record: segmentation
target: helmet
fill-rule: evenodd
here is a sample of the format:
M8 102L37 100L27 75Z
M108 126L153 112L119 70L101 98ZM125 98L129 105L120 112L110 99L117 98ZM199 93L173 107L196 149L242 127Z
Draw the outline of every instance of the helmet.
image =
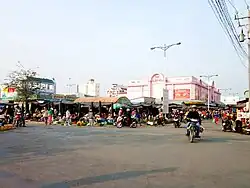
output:
M196 108L196 105L192 105L191 107L194 108Z

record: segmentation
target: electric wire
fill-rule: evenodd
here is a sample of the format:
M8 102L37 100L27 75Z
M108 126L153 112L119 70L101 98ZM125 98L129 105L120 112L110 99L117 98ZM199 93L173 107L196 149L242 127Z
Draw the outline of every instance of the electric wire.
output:
M228 13L227 9L225 9L225 2L221 2L218 0L208 0L208 2L211 8L219 23L224 31L224 32L230 41L235 50L236 53L240 60L240 61L245 68L246 66L243 61L244 58L246 58L247 54L242 46L239 41L236 30L234 26L230 17ZM236 7L235 8L237 11Z

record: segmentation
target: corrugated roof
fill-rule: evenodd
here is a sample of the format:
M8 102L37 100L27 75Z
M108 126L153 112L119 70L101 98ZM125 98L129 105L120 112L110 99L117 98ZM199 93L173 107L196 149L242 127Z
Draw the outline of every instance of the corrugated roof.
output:
M104 103L115 103L117 102L119 98L117 97L81 97L83 98L79 98L74 101L76 103L92 103L90 102L97 103L99 102Z

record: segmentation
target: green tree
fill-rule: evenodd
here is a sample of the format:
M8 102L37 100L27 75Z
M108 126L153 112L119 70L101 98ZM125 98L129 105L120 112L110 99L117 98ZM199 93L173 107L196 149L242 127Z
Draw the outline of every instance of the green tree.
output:
M26 111L28 111L27 107L28 105L28 100L37 94L38 90L42 87L38 84L40 83L35 82L35 78L37 75L38 74L34 71L30 69L27 70L23 69L19 69L21 70L14 71L9 74L6 80L7 81L5 85L8 87L10 87L15 88L17 93L17 97L15 100L25 103L26 107Z

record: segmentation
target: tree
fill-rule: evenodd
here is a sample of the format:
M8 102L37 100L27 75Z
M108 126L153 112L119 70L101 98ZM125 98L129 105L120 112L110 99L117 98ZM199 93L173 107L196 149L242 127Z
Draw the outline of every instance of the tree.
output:
M21 70L11 72L8 76L6 80L7 82L5 85L8 87L16 88L15 89L17 93L17 100L21 102L25 103L26 107L26 111L28 111L28 107L27 109L28 104L28 100L38 93L37 92L40 88L41 87L38 82L37 84L34 79L37 75L38 74L34 71L30 69L27 70L23 69L19 69Z

